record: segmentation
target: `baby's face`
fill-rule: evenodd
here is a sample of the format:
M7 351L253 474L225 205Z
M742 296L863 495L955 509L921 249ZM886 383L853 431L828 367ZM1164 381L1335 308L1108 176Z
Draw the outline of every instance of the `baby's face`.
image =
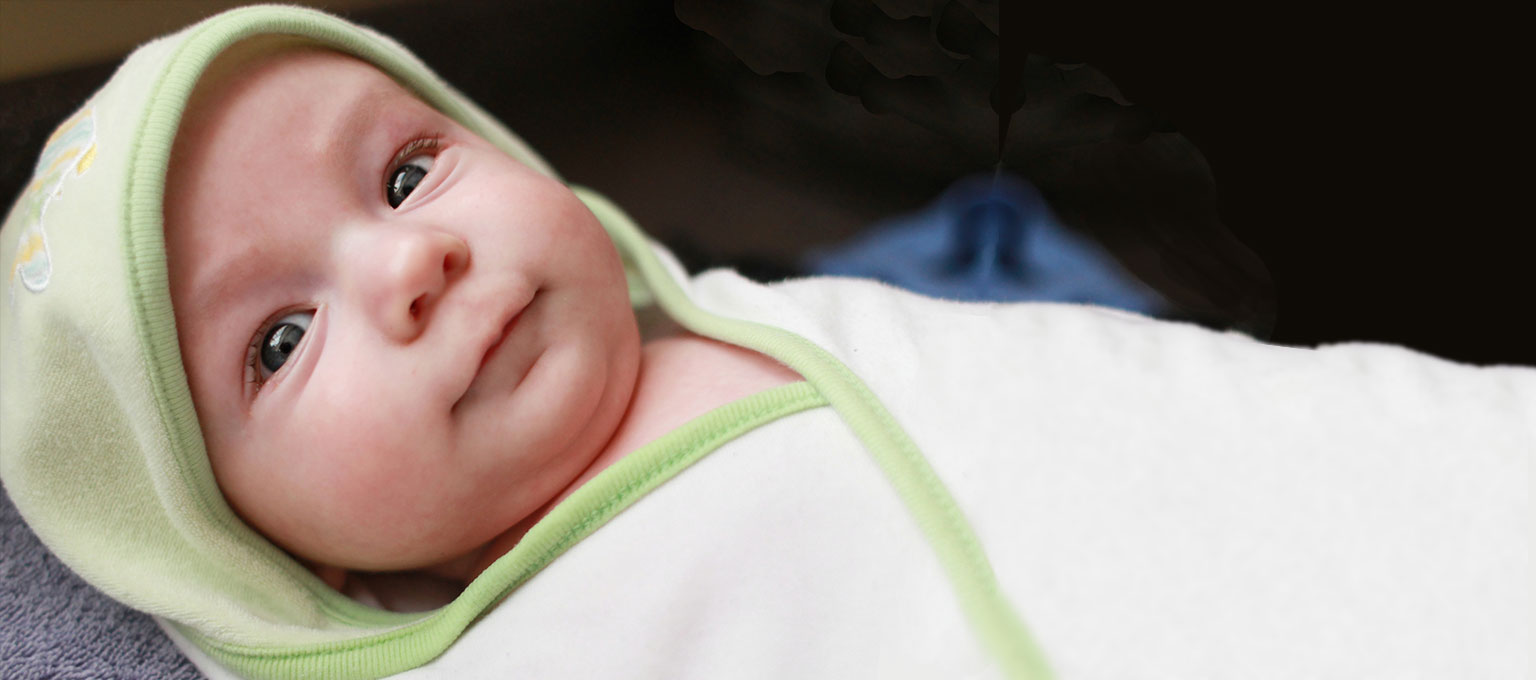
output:
M169 172L165 203L168 268L183 359L215 476L228 501L246 521L297 556L328 565L362 570L425 567L469 553L544 504L576 478L611 435L628 403L638 368L639 340L618 255L594 216L561 184L522 165L421 102L376 69L345 56L319 51L288 51L200 91L179 133Z

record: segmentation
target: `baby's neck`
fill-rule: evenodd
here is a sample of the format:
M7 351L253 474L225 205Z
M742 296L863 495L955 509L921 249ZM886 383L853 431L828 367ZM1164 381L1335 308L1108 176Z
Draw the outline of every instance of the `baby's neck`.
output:
M683 332L649 340L643 345L638 377L628 408L614 434L586 470L552 500L489 543L468 569L452 575L468 582L520 541L523 535L552 508L605 469L633 451L710 410L748 396L800 379L798 373L759 353L689 333ZM469 566L461 561L454 572Z

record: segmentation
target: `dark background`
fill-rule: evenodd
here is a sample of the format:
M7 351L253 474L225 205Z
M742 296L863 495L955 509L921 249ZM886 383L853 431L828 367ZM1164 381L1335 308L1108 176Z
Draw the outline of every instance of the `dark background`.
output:
M1277 343L1305 346L1344 341L1390 342L1463 362L1536 364L1536 338L1527 319L1530 259L1523 169L1528 109L1517 103L1531 78L1513 51L1515 20L1462 5L1385 13L1297 5L1220 10L1126 10L1082 3L960 2L972 15L997 17L997 29L960 41L974 53L934 52L975 67L959 88L900 89L920 81L849 76L847 53L826 52L841 41L878 53L880 35L841 32L834 12L849 12L847 2L632 2L586 0L566 3L402 3L347 14L403 41L444 76L523 135L568 178L608 193L693 268L727 264L764 279L793 274L805 249L838 242L874 220L922 207L958 176L993 170L996 116L974 98L993 94L976 79L996 72L1011 51L1034 54L1032 66L1082 63L1107 77L1157 133L1198 151L1194 160L1120 153L1147 132L1117 128L1074 148L1072 164L1044 164L1032 150L1064 133L1019 114L1010 126L1004 167L1035 179L1069 225L1098 237L1137 275L1184 305L1176 317L1248 331ZM111 73L107 63L0 84L0 193L13 196L27 178L43 137ZM922 29L935 46L947 3L910 0L878 3L882 9L915 15L885 25ZM751 69L752 50L791 55L808 66L802 72L760 73ZM1044 92L1024 78L1026 108ZM885 105L869 93L887 85Z

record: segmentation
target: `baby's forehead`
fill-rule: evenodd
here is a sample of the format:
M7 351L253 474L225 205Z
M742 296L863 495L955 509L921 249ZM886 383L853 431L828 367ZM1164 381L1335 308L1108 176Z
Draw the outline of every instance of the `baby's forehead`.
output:
M253 106L278 107L293 103L305 93L336 97L361 92L380 98L393 97L415 100L415 96L376 66L352 56L310 44L271 44L260 40L240 44L220 55L205 71L194 89L183 116L181 131L183 135L227 107L245 99L260 98Z
M197 190L204 183L190 180L214 171L234 169L244 173L239 166L251 160L275 155L286 156L294 172L305 172L306 155L324 157L338 155L367 135L372 127L407 114L442 116L378 68L354 57L315 47L288 46L281 49L232 50L228 61L217 61L196 86L178 128L167 185L167 201L174 200L176 191Z
M237 267L260 261L278 246L265 236L276 224L297 221L325 224L383 199L383 167L405 135L423 129L438 130L452 123L373 65L349 56L319 48L290 46L282 49L246 49L215 65L198 85L178 130L168 170L163 205L163 228L176 307L204 299L208 280L223 280L224 265L207 265L205 257L188 253L236 253L220 260Z

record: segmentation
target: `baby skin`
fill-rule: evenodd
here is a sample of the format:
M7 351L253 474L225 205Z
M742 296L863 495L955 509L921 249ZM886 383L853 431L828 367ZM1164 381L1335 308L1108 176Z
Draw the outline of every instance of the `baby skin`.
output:
M617 252L594 216L564 185L520 163L443 115L364 62L320 49L290 49L246 60L195 91L174 145L163 203L168 267L180 347L214 477L238 516L340 589L350 571L426 571L464 584L506 551L551 507L626 453L718 405L800 378L763 355L684 333L642 342Z

